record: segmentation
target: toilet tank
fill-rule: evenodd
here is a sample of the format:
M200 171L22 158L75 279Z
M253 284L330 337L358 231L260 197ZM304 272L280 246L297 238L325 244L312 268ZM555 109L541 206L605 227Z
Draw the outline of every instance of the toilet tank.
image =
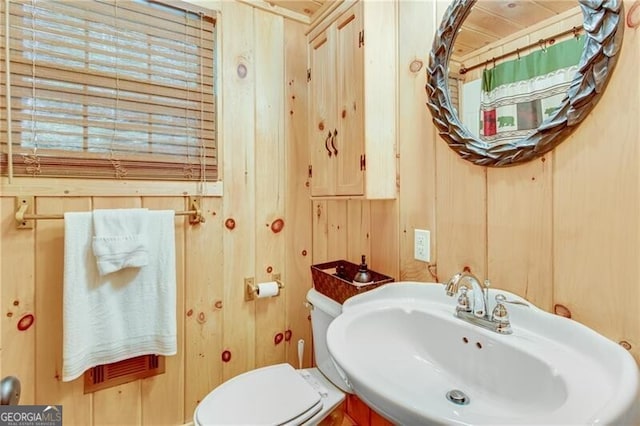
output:
M349 393L353 392L347 382L339 372L329 354L326 339L327 332L329 325L342 311L342 305L312 288L307 292L307 300L313 306L311 310L311 317L313 337L313 343L315 362L319 370L336 386L342 390Z

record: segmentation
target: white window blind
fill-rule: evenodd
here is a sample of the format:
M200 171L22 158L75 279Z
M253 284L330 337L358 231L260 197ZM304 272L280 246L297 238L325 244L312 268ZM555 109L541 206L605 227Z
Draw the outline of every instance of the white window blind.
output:
M55 1L51 0L12 0L0 3L2 64L0 70L0 167L3 175L170 180L215 180L217 176L215 103L215 19L180 2L172 1L170 5L144 0Z

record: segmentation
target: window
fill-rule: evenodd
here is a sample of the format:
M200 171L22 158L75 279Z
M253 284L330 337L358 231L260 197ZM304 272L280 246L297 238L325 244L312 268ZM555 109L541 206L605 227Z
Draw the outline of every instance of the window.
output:
M215 69L215 19L193 6L173 0L170 5L145 0L54 1L50 0L11 0L0 4L0 52L3 59L0 66L0 167L2 175L169 180L215 180L217 176Z

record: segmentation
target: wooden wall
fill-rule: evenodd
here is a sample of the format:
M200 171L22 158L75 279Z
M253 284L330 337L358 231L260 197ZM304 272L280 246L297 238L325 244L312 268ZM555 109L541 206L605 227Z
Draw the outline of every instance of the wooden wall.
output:
M640 106L640 85L636 71L640 65L640 42L637 30L627 26L618 64L604 95L591 114L575 133L552 152L530 163L508 168L482 168L460 159L435 132L425 105L425 69L411 73L410 64L417 59L427 65L432 38L449 1L430 2L399 2L399 141L399 198L392 202L327 201L329 227L322 221L314 221L314 247L334 247L329 252L344 254L366 232L372 240L382 241L387 253L384 260L375 257L369 266L390 273L397 264L397 278L404 280L429 281L444 281L467 266L481 278L490 277L493 286L521 295L542 308L553 311L556 304L565 306L576 320L596 330L616 342L626 342L635 358L640 362L640 286L637 278L640 271L640 158L637 112ZM432 266L413 260L413 232L414 228L431 229ZM356 210L359 202L371 214L362 221L369 224L368 232L358 223L343 229L339 224L348 223L347 212ZM376 215L372 212L385 209L390 214ZM625 2L627 12L633 3Z
M89 425L182 424L191 420L197 402L220 382L255 367L287 361L297 366L297 340L303 338L307 342L303 366L311 366L311 336L307 309L303 303L306 292L311 286L311 205L306 184L306 63L299 59L306 57L305 25L237 2L198 2L220 10L221 64L219 134L221 142L220 164L224 179L223 197L205 197L206 224L191 227L183 216L175 219L178 280L178 355L167 358L166 374L85 395L81 379L68 383L61 382L63 249L64 229L62 220L39 220L33 230L17 230L14 221L14 195L36 195L36 213L58 213L102 208L139 207L186 210L185 193L196 187L144 182L129 185L51 180L34 184L17 180L11 186L4 179L0 200L1 242L0 300L2 323L0 338L0 376L15 375L21 379L23 404L63 404L65 425ZM244 302L244 277L253 277L259 282L271 280L271 273L280 273L286 287L279 297L251 302ZM17 329L18 320L31 313L36 320L25 332ZM291 330L291 340L275 343L275 336ZM270 225L281 218L285 226L276 234ZM231 354L230 362L222 362L223 350ZM236 223L232 230L224 225L230 218ZM238 65L246 66L246 75L238 72Z
M640 360L640 292L638 282L640 246L640 154L638 146L640 86L636 71L640 65L640 46L637 31L627 27L619 64L603 98L587 120L569 139L543 158L514 168L487 169L462 161L435 133L425 103L425 69L413 73L408 66L418 60L426 66L433 36L448 1L398 2L399 74L398 199L390 201L329 200L309 201L307 184L306 105L305 25L238 3L198 1L221 9L222 53L220 127L224 196L204 199L207 223L194 228L177 217L179 354L168 359L167 374L84 396L80 382L61 383L61 305L63 222L40 220L34 230L17 230L13 224L14 194L35 194L37 213L116 207L185 208L182 191L142 184L136 188L88 189L61 181L36 187L3 184L0 200L1 242L0 302L2 319L0 338L0 375L16 374L23 381L22 403L64 404L65 424L179 424L190 420L196 403L214 386L242 371L286 360L297 366L296 343L300 337L308 342L304 365L310 365L310 329L303 297L310 285L309 264L342 257L357 262L361 254L368 255L370 267L403 280L443 281L467 265L479 276L491 278L494 286L522 295L546 310L562 303L576 319L615 341L627 341L636 359ZM269 279L269 270L282 273L286 288L279 298L248 303L243 300L243 278L250 276L262 281ZM413 229L431 229L433 265L413 261ZM18 332L16 323L26 314L35 315L34 326ZM274 343L275 334L292 330L291 342ZM278 218L285 220L282 232L273 234L270 225ZM225 349L232 353L230 362L220 360ZM240 63L248 69L245 78L238 73ZM235 220L233 231L224 226L228 219Z
M436 140L437 169L436 210L437 222L436 235L438 271L444 280L468 263L479 276L491 278L494 286L517 293L545 309L552 310L556 304L564 305L572 313L572 317L617 342L627 341L636 360L640 360L640 323L637 312L640 307L640 289L635 278L639 273L640 232L640 152L638 148L639 123L630 112L639 110L640 84L634 71L640 64L640 48L637 31L627 27L619 62L605 93L591 114L573 135L544 157L521 166L483 169L460 160L440 139ZM446 205L454 197L460 202ZM474 253L465 259L463 253ZM632 4L624 2L628 11Z

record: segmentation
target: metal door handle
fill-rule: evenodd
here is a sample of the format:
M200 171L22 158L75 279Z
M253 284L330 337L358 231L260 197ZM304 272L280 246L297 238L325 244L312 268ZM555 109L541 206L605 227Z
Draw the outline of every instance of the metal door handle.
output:
M325 149L327 150L329 158L330 157L332 156L332 152L330 148L329 147L329 140L331 139L332 135L333 134L329 131L327 138L325 140Z
M334 132L331 138L331 146L333 149L335 157L336 156L338 155L338 151L334 143L338 133L336 128L335 130L334 128Z

